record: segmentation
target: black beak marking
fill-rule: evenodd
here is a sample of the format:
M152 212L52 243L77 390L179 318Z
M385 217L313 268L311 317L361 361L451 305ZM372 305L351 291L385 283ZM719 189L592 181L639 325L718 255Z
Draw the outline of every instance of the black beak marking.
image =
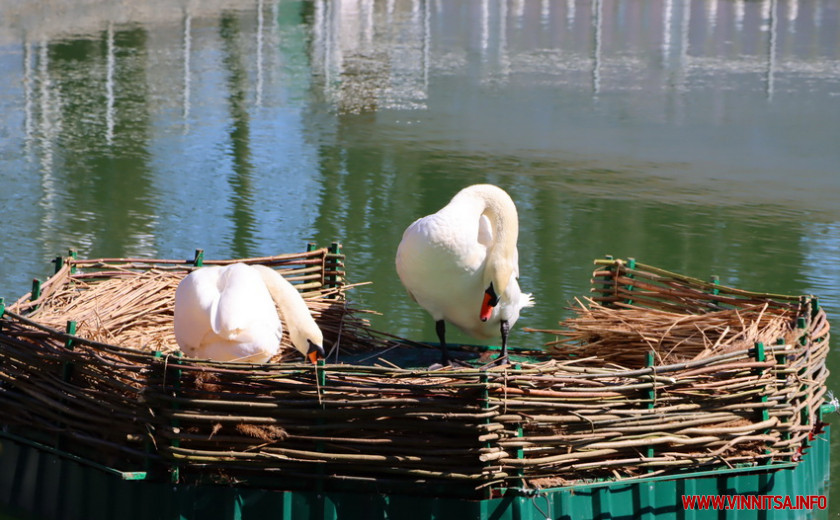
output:
M320 356L321 357L325 357L325 352L323 347L314 343L310 340L307 340L309 344L309 348L307 354L312 354L310 353L317 352Z
M491 281L490 284L485 292L490 298L488 303L490 307L494 307L498 304L499 300L498 296L495 291Z

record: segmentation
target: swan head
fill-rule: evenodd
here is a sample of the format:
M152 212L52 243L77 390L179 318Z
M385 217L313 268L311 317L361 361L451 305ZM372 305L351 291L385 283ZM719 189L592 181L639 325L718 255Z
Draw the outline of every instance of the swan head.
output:
M493 255L492 252L485 267L484 280L484 284L485 290L480 310L479 316L482 322L487 321L490 317L492 310L499 302L502 295L506 292L511 278L515 278L515 266L509 262L507 255ZM516 258L516 253L512 256Z
M490 283L484 294L479 316L481 321L485 322L490 318L493 308L499 303L499 298L494 288L493 282Z
M323 346L319 344L316 344L309 340L309 345L306 356L314 365L319 360L325 358L325 352Z
M288 325L291 341L294 347L310 361L314 364L319 360L325 358L325 351L323 347L323 333L313 320L302 323L298 323L294 327L290 322Z

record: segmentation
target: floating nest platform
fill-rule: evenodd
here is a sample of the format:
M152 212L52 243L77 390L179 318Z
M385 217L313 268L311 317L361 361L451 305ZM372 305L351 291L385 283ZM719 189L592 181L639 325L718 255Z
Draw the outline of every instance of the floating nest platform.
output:
M823 425L820 409L826 394L829 323L816 298L752 293L622 260L599 260L593 276L593 294L557 329L519 335L520 341L544 342L537 333L548 334L554 339L533 349L544 357L504 366L434 370L342 362L308 365L295 353L272 364L221 363L178 356L171 330L174 287L195 265L229 263L204 261L198 255L194 261L58 258L57 274L0 314L0 433L21 437L123 472L143 472L150 479L283 489L336 489L482 498L498 495L509 489L540 488L728 468L785 465L799 460ZM417 344L370 330L363 312L352 309L345 296L344 258L337 246L297 254L243 260L273 266L299 287L325 334L325 346L335 354L377 353L396 348L417 348Z

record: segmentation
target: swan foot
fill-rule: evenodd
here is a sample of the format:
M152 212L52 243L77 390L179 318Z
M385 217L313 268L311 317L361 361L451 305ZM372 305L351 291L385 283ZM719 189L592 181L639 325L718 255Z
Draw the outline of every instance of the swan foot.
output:
M499 356L495 359L479 367L479 371L484 371L497 366L505 365L509 364L509 358L507 354Z
M447 358L447 360L443 360L435 363L429 366L427 370L432 371L440 370L446 368L474 368L473 365L461 360L453 358Z

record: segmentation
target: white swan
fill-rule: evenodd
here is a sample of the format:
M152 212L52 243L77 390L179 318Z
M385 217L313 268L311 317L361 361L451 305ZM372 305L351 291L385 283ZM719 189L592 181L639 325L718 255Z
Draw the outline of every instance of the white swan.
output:
M445 340L445 321L478 338L488 338L500 331L502 342L501 361L507 357L507 338L510 328L516 321L522 308L533 305L532 295L521 292L518 282L519 273L517 244L518 232L518 218L515 204L504 190L492 185L482 184L467 187L456 194L448 204L436 213L418 219L405 230L396 255L396 269L400 279L411 297L434 318L442 352L442 364L448 364L449 358Z
M192 272L179 283L175 296L174 327L176 341L183 352L192 357L225 361L267 362L279 349L283 326L277 308L288 328L292 344L313 362L324 357L323 334L310 314L306 304L297 290L275 270L265 266L236 263L231 265L203 267Z

